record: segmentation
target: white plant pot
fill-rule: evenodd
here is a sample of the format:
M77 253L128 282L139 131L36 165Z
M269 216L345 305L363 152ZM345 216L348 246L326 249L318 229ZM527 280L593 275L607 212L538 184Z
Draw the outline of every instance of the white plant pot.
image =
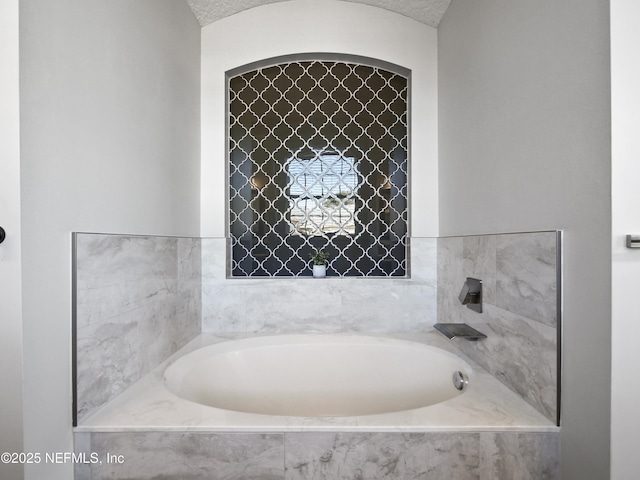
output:
M326 265L313 265L313 277L319 278L326 277Z

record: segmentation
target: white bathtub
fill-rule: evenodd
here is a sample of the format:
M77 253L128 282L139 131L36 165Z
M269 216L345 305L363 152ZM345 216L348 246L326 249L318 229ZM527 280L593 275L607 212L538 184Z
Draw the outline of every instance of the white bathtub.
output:
M472 370L469 364L454 354L432 346L410 341L377 337L350 335L315 335L284 335L242 339L205 347L192 352L174 362L165 372L164 378L168 389L181 398L204 405L227 410L269 415L316 417L354 416L389 413L426 407L451 399L464 392L454 387L453 374L460 372L473 383Z
M456 357L454 344L435 331L429 333L366 338L358 335L283 335L276 338L277 346L260 346L269 337L223 338L210 334L202 334L177 352L154 370L87 418L76 428L76 432L169 431L192 432L296 432L306 431L345 432L513 431L540 432L558 431L556 426L473 361ZM186 379L208 362L212 351L236 360L221 368L237 369L222 372L225 383L242 378L245 382L227 383L234 391L227 404L216 406L207 405L208 400L195 397L200 403L175 395L181 390L206 385L207 380ZM328 403L316 402L317 398L331 399L337 390L332 385L349 369L355 372L356 380L342 377L342 384L351 392L355 410L324 409ZM443 382L446 396L422 395L424 380L433 377L440 362L443 380L427 381L432 385ZM461 370L469 376L469 385L462 394L454 389L451 377L454 370ZM277 395L269 414L262 408L267 405L265 389ZM312 376L308 372L315 368L330 384L319 381L307 382ZM236 400L240 391L249 403L241 407L252 412L242 411ZM322 340L325 346L309 343L310 339ZM239 353L237 345L254 346ZM302 354L312 363L302 366ZM307 344L297 347L300 338L306 338ZM316 391L322 384L325 391L321 397ZM265 358L279 367L267 366ZM304 371L301 377L290 377Z

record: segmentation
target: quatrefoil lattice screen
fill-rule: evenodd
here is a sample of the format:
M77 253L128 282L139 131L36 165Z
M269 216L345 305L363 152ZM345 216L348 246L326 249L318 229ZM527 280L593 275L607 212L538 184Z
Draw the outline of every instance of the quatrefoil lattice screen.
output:
M408 212L408 77L382 68L347 62L310 60L289 62L252 70L229 77L229 205L230 273L232 277L281 276L311 276L310 254L319 248L329 254L327 270L329 276L372 276L376 277L407 276Z

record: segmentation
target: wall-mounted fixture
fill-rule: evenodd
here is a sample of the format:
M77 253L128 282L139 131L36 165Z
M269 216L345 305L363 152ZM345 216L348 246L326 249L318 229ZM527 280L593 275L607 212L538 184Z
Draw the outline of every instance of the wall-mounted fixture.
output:
M626 238L626 247L629 248L640 248L640 235L627 235Z
M0 243L2 243L5 239L6 236L5 231L1 226L0 229Z
M461 323L435 323L434 328L451 340L455 338L463 338L470 341L476 341L487 337L487 336L467 324Z
M476 312L482 313L482 281L480 280L468 277L465 282L459 295L459 299L461 303Z

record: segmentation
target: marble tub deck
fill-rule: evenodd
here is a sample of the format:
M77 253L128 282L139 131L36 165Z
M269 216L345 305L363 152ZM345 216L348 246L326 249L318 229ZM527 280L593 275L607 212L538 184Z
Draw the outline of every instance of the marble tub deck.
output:
M348 417L289 417L241 413L201 405L179 398L164 387L163 372L171 362L189 352L202 347L227 340L245 337L249 335L222 337L209 334L202 334L166 360L150 373L82 421L75 429L76 432L241 432L264 433L293 432L489 432L493 431L516 432L558 432L559 428L473 361L458 352L450 341L434 331L425 334L389 335L384 336L423 342L455 353L463 357L474 368L468 391L449 401L418 409L393 413Z

